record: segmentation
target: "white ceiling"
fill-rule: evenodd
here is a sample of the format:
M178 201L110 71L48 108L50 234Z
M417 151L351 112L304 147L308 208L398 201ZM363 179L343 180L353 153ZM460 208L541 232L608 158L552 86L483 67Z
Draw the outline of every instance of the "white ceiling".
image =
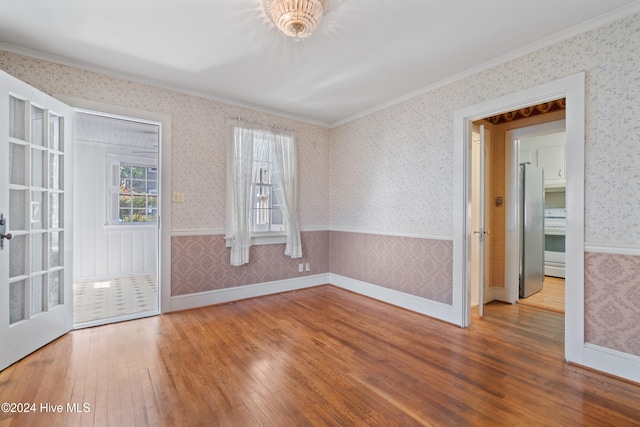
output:
M318 29L310 38L297 42L279 33L264 13L261 0L0 0L0 49L24 53L236 104L250 106L320 124L335 125L470 71L479 69L611 20L640 10L640 0L545 0L525 1L501 0L325 0L325 14Z

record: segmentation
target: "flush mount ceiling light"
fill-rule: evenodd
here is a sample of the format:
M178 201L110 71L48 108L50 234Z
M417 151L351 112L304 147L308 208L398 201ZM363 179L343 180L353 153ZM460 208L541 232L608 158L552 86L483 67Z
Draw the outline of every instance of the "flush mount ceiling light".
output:
M308 37L316 29L323 14L324 0L265 0L266 9L267 13L271 18L277 27L285 34L298 39Z

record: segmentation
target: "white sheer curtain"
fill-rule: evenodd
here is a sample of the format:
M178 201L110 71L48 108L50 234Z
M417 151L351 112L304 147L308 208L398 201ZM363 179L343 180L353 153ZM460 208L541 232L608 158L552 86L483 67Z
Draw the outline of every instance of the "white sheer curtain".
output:
M302 250L298 212L297 161L295 141L292 134L275 134L273 137L272 151L273 166L272 175L275 192L280 203L287 226L286 246L284 254L294 259L302 257Z
M286 238L285 255L295 258L302 258L302 251L298 213L297 158L294 134L290 132L262 128L256 125L233 119L230 124L230 140L227 157L227 240L231 249L230 260L231 265L238 266L248 263L254 222L253 209L256 203L253 183L260 172L259 168L254 167L254 159L264 159L266 154L271 160L271 173L274 191L281 208L286 226Z
M228 185L227 185L229 209L228 227L231 232L230 240L231 245L230 264L238 267L249 262L249 251L251 243L252 223L252 190L253 150L254 129L249 126L231 126L231 141L227 164L231 166L227 172Z

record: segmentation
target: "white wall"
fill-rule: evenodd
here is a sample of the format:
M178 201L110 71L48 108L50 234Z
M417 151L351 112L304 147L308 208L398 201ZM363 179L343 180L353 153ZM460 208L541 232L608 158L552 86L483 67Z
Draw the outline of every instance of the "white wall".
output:
M135 274L155 274L157 269L157 240L158 234L156 225L132 226L106 226L107 178L107 155L124 151L111 149L107 145L75 141L75 158L74 253L74 281L117 277Z

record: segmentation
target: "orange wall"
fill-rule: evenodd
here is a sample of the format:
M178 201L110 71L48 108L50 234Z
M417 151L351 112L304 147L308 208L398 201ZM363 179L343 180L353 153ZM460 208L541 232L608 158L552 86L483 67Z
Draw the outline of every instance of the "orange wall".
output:
M545 114L495 125L487 121L479 121L487 128L491 130L491 139L489 145L491 163L490 194L491 205L489 210L490 222L489 246L490 250L490 262L488 278L489 286L496 287L505 287L505 263L506 209L504 204L500 207L495 206L496 197L501 197L505 202L505 181L506 171L505 166L506 132L511 130L564 119L566 111L557 111Z

